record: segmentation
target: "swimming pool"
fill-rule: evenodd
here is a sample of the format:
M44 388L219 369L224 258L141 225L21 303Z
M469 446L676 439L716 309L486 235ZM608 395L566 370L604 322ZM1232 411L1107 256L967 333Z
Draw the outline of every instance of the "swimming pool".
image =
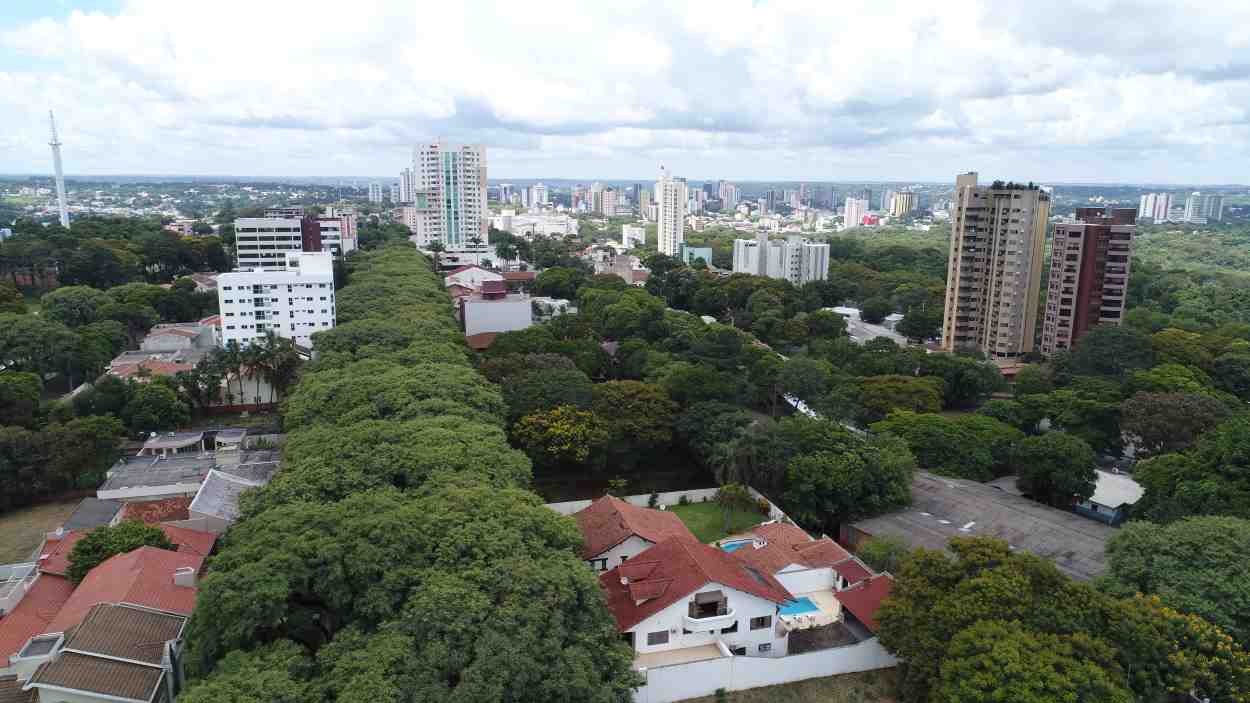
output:
M723 552L731 553L746 546L752 542L748 541L741 541L721 545L720 548Z
M779 609L779 614L791 616L803 614L816 611L819 611L819 607L807 597L800 597L794 600L789 601Z

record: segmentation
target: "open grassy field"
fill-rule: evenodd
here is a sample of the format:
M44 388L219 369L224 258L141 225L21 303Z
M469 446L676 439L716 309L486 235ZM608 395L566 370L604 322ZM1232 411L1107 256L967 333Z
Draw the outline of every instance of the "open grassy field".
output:
M66 501L49 503L21 509L0 515L0 564L20 562L27 560L35 549L39 547L46 532L54 530L68 518L81 499L76 498Z
M722 507L711 501L704 503L693 503L686 505L675 505L668 508L680 518L700 542L709 543L735 533L740 532L767 519L757 511L735 511L730 515L728 531L725 527L725 521Z
M895 703L896 681L897 677L895 668L807 680L794 683L727 693L725 700L729 703ZM715 696L691 700L684 703L716 703Z

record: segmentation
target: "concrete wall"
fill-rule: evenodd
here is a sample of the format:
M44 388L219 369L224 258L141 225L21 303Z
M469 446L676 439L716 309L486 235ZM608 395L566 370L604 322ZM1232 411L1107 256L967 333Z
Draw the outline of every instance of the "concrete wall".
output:
M591 564L592 568L598 573L609 570L618 566L626 560L634 557L654 544L637 536L633 535L623 542L596 556L595 559L606 559L606 564L604 568L600 569Z
M645 669L640 672L647 682L634 693L635 703L670 703L691 698L713 695L717 689L742 690L803 680L893 667L899 662L880 645L876 637L853 645L772 659L736 656L698 662Z
M832 568L815 568L813 569L802 569L782 572L775 575L778 580L793 594L797 594L828 589L837 590L837 580Z
M680 491L663 492L658 494L658 506L670 506L679 504L681 496L686 496L689 502L694 503L713 500L718 488L705 488ZM547 504L547 507L563 515L571 515L589 506L593 500L579 500ZM764 496L753 488L747 487L751 494L756 498L768 501L770 508L770 515L766 518L761 514L761 522L768 520L788 519L787 515L779 508ZM650 493L618 497L639 507L649 507Z

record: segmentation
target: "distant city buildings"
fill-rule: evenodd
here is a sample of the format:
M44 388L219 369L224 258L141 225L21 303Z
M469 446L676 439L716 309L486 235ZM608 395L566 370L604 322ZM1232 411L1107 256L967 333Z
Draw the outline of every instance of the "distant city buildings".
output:
M370 203L379 204L383 202L383 193L382 184L374 182L369 184L368 189L368 200Z
M537 183L530 188L530 207L537 208L547 205L549 201L548 189L543 183Z
M849 229L861 226L869 206L869 200L861 198L849 197L845 200L844 221L844 229Z
M1193 192L1186 200L1184 215L1185 222L1195 224L1204 224L1222 221L1223 215L1223 195L1205 195L1199 192Z
M767 233L759 233L755 239L735 239L733 247L733 272L749 274L787 280L796 285L827 279L829 263L829 244L812 242L793 234L785 240L769 240Z
M997 182L988 187L978 185L977 173L972 172L957 176L948 269L942 340L943 351L980 350L993 359L1013 359L1034 351L1037 311L1047 223L1050 211L1050 196L1037 186Z
M486 148L481 145L464 145L435 140L416 146L413 155L413 171L416 179L412 210L403 212L404 219L416 225L410 225L419 247L436 240L441 241L449 250L463 248L475 239L485 240L488 229Z
M416 185L416 180L414 172L411 168L404 168L400 174L399 191L397 203L409 203L413 202Z
M1070 349L1085 332L1097 325L1120 325L1125 309L1137 215L1132 209L1114 209L1109 214L1102 208L1077 208L1075 222L1056 224L1054 228L1041 349L1042 353L1048 356L1060 350Z
M245 346L271 332L278 336L290 339L300 346L312 348L311 334L333 328L336 320L336 309L332 257L330 253L287 252L282 270L247 270L220 274L217 279L222 342L227 345L232 342Z
M718 187L718 196L721 203L721 209L724 211L733 210L737 205L739 201L739 193L738 189L734 184L724 181L720 181Z
M893 217L903 217L908 215L917 209L918 205L918 198L916 193L905 191L892 193L889 203L889 214Z
M1168 222L1173 205L1173 195L1169 193L1149 193L1141 195L1137 216L1137 220L1149 219L1156 223Z
M684 226L688 196L686 179L671 176L662 166L660 176L655 185L655 195L657 202L657 244L659 253L676 257L679 253L680 245L684 240Z
M269 208L263 218L239 218L234 221L235 233L236 265L242 269L280 270L286 268L286 254L290 252L328 252L339 258L356 249L357 226L355 209L349 206L328 206L323 214L316 218L305 215L303 206Z

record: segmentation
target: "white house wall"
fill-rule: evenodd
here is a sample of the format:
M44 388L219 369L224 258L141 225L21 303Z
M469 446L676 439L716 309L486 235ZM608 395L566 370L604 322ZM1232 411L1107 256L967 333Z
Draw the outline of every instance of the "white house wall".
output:
M830 568L798 569L792 570L789 567L774 575L790 593L797 594L823 590L836 590L837 581L835 572ZM742 549L749 549L752 547L748 546Z
M617 567L626 560L634 557L655 544L635 535L630 537L625 541L602 553L593 557L591 561L595 559L607 559L606 567L602 569L596 567L596 571L605 571ZM591 568L595 568L593 562Z
M723 641L729 647L746 646L748 654L754 656L776 657L786 654L787 638L777 636L778 624L777 603L715 583L707 584L628 630L634 633L635 650L642 654L701 646ZM684 634L685 618L696 594L720 590L727 598L728 608L734 610L738 628L737 632L721 634L719 627L710 633L706 631ZM669 641L665 644L652 646L647 644L647 633L669 631ZM768 616L772 619L769 627L758 630L750 630L750 618ZM767 643L773 644L770 652L760 653L757 646Z
M804 680L895 667L899 661L886 651L875 637L857 644L771 659L738 656L644 669L639 672L647 682L634 692L634 703L665 703L712 695L720 688L730 691L743 690Z

